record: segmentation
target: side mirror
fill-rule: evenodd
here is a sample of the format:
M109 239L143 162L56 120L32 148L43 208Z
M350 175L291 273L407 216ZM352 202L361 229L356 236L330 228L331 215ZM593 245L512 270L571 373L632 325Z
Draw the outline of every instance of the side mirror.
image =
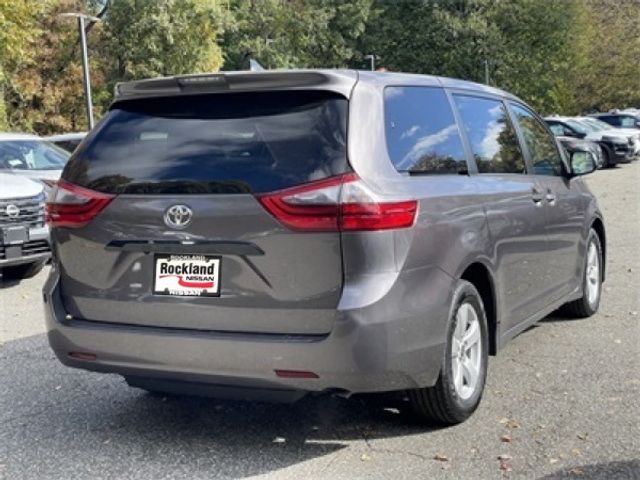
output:
M581 151L575 151L570 154L570 160L571 176L580 176L585 175L591 173L596 170L596 160L593 155L589 152Z

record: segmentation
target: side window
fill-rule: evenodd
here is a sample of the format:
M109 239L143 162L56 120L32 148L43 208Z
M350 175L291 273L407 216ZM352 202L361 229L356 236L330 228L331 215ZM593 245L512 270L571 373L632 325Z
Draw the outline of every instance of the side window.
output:
M625 116L623 117L618 117L618 118L619 123L617 124L621 127L626 128L636 128L636 122L634 118L632 117Z
M457 125L444 90L430 87L386 87L385 92L385 131L388 154L396 169L401 172L418 172L440 174L455 174L467 169L464 150Z
M563 126L559 124L548 124L550 129L553 133L554 135L559 136L563 136L565 132Z
M521 174L526 172L525 163L517 136L508 116L505 108L501 101L492 99L462 95L454 95L454 100L462 119L478 169L479 173L514 173Z
M528 110L517 104L511 104L511 105L523 134L528 149L531 156L535 174L540 175L547 175L562 176L562 160L554 138L548 132L541 122Z

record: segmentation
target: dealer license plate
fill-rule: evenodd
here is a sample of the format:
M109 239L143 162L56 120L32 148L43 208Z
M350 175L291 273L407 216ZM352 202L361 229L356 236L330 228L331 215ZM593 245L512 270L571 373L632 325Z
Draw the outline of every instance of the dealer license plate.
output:
M220 272L221 258L216 256L198 255L181 255L157 254L154 259L155 264L153 293L157 295L184 296L220 296Z

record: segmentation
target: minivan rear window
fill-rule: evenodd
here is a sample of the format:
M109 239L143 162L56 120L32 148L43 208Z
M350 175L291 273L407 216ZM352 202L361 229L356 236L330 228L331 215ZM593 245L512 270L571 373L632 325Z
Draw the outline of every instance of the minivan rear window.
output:
M227 93L138 100L117 103L75 153L63 173L63 178L75 184L106 193L159 194L210 194L259 193L273 191L340 174L349 171L346 150L347 114L348 102L344 97L325 91L290 91L280 92Z

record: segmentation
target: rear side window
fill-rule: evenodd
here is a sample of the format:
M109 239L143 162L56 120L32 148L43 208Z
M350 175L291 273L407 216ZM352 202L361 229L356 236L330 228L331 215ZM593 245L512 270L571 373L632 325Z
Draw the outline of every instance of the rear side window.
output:
M479 173L525 173L526 169L522 151L514 129L509 119L505 108L501 101L485 98L462 95L454 95L454 99L464 125L478 169Z
M624 117L619 117L619 121L618 125L621 127L626 128L636 128L636 126L637 120L633 117L626 116Z
M396 169L401 172L415 172L452 174L467 170L464 151L458 128L445 92L441 88L418 87L386 87L385 92L385 126L386 142L389 156Z
M260 193L278 190L350 171L346 156L347 100L335 94L318 91L227 93L130 101L118 104L75 153L63 174L63 178L78 185L107 193L162 194Z

